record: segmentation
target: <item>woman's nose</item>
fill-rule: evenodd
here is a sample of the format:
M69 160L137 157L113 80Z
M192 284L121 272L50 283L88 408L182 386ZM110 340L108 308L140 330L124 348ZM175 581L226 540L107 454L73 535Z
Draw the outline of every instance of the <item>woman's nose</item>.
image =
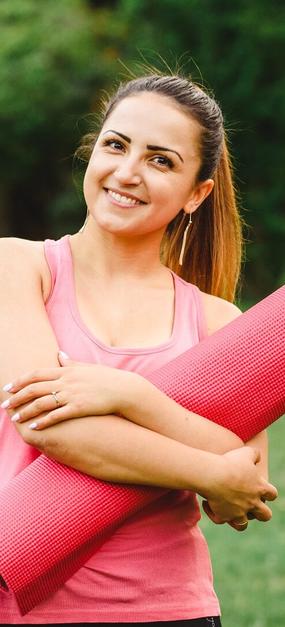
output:
M114 174L118 181L123 184L138 185L141 181L140 167L137 161L131 158L124 157L120 162Z

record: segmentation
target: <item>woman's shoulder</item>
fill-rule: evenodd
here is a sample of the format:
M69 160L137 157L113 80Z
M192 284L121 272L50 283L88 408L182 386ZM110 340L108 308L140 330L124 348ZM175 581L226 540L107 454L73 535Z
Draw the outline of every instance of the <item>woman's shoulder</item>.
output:
M10 283L15 279L19 287L21 281L38 278L41 283L46 282L47 278L47 269L44 252L44 242L28 240L15 237L4 237L0 239L0 264L2 277L6 276Z
M203 302L206 322L208 333L210 335L227 324L232 321L236 318L242 313L240 309L234 304L222 298L203 292L201 292L202 302Z
M43 241L39 241L29 240L21 238L15 237L0 237L0 253L7 251L12 251L17 254L18 253L20 254L24 252L32 255L33 254L43 248Z
M27 266L29 265L34 266L39 265L44 258L44 241L35 241L14 237L2 237L0 240L0 250L1 262L10 265L16 265L20 262Z

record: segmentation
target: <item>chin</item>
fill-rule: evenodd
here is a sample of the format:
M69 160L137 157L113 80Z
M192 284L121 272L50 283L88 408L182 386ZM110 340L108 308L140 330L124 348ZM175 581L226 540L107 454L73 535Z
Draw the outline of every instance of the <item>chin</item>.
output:
M96 224L100 231L115 235L132 235L133 233L133 229L131 229L125 225L119 224L114 220L108 219L102 219L98 220L94 218Z

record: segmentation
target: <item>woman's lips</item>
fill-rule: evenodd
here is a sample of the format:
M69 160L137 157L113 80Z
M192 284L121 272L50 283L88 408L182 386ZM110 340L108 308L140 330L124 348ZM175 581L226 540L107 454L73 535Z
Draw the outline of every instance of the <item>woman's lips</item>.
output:
M126 207L134 207L142 204L146 204L146 203L133 195L121 192L107 188L104 188L104 189L111 200L113 202L117 205L119 206Z

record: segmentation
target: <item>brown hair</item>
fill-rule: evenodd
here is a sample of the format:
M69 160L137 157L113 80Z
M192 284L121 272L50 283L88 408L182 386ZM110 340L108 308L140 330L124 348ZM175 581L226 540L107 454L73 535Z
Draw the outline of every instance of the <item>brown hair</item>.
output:
M242 229L236 201L232 177L232 167L228 149L221 110L217 103L205 90L186 78L178 75L162 75L158 73L153 73L120 84L115 94L103 104L101 124L105 122L119 102L128 97L144 92L154 92L170 98L185 112L199 123L201 129L200 138L200 152L201 164L197 177L197 182L212 178L215 184L213 190L193 215L193 224L188 236L184 255L183 266L179 266L178 260L181 248L183 235L187 222L183 208L167 227L162 243L162 261L184 279L197 285L201 290L230 300L234 299L237 284L240 272L242 249ZM77 153L78 158L89 157L98 136L92 133L83 138L83 143Z

